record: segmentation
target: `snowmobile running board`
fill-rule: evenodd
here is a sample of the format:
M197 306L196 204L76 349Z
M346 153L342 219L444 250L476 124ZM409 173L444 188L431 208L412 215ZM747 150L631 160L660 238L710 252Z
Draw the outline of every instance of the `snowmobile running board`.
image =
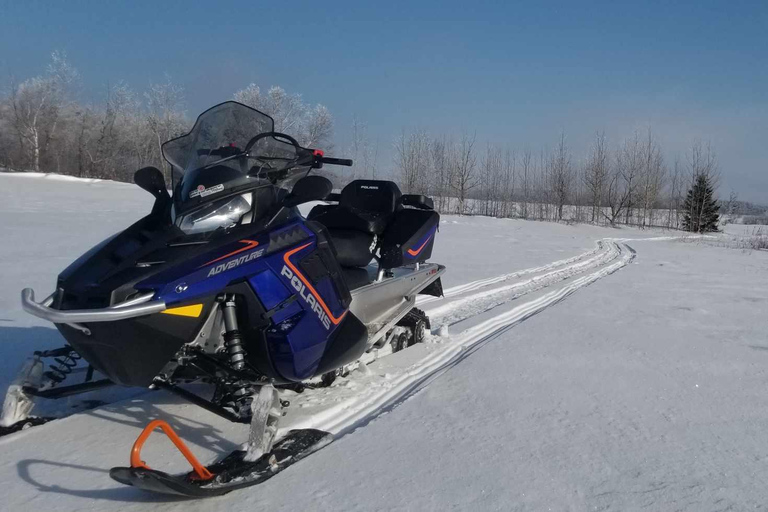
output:
M119 482L148 491L197 498L219 496L235 490L259 484L270 478L299 460L329 444L333 439L332 434L314 429L292 430L275 445L273 450L254 461L245 461L246 452L238 450L219 461L207 467L203 466L168 424L161 420L153 420L145 428L134 443L131 453L131 467L118 467L110 469L110 477ZM173 475L149 468L141 458L141 450L146 439L159 426L192 466L193 471L186 474Z

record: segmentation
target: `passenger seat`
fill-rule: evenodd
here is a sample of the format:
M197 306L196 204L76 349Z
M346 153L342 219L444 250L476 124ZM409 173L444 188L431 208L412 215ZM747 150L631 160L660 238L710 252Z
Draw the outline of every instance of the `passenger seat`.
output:
M328 228L336 251L339 264L343 267L365 267L373 258L373 244L375 235L382 236L396 212L402 209L400 200L402 195L396 184L390 181L370 180L355 180L344 187L339 197L339 205L322 205L314 207L307 219L319 222Z

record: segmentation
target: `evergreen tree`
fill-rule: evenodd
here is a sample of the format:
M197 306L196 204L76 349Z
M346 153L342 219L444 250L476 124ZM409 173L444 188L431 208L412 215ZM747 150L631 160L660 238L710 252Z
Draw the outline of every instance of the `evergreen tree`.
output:
M699 174L690 190L688 191L684 205L685 212L683 222L683 228L688 231L701 233L717 231L719 219L719 206L714 198L714 190L709 177L705 174Z

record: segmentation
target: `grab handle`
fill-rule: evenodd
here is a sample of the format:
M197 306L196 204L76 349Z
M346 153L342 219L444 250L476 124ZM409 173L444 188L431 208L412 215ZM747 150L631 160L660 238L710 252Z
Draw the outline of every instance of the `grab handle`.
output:
M145 442L155 429L159 427L166 435L191 465L198 479L203 480L210 480L215 476L204 466L199 461L179 437L168 423L162 420L152 420L144 429L134 443L131 453L130 463L132 468L138 468L151 469L141 458L141 450Z

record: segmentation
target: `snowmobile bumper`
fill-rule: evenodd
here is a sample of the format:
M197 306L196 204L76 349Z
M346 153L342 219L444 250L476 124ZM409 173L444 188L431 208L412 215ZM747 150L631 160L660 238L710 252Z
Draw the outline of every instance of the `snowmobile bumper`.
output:
M93 322L107 322L128 319L160 312L166 309L166 303L161 300L152 300L154 292L145 293L127 301L104 308L98 309L58 310L50 307L54 300L55 293L40 303L34 301L34 291L30 288L24 288L21 293L22 309L30 314L57 324L73 324Z
M72 348L93 367L116 384L126 386L145 387L150 385L157 374L183 345L198 333L207 313L213 305L213 296L189 304L167 307L163 300L152 300L153 293L149 292L111 306L98 309L56 309L57 299L55 294L41 303L34 302L34 293L30 288L22 291L22 305L24 310L35 316L53 322Z

